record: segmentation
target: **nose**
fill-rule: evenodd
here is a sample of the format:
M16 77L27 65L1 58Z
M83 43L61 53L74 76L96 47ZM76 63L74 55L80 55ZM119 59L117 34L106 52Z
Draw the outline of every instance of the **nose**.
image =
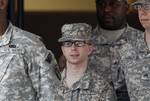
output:
M111 5L108 3L106 3L104 7L104 11L107 12L111 11L112 9Z
M72 50L76 49L75 43L72 43L71 48Z

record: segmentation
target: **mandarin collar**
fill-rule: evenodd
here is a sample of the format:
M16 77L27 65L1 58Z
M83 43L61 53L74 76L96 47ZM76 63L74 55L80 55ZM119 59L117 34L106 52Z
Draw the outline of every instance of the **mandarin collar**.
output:
M122 34L119 39L118 39L114 42L109 42L103 35L100 30L101 30L101 27L97 25L94 31L97 33L95 34L100 34L101 38L101 40L100 44L103 45L120 45L125 44L127 40L126 37L125 37L127 32L129 28L129 27L128 23L127 26L125 28L124 32Z
M84 89L89 89L90 83L91 83L91 79L94 79L90 77L92 77L92 69L91 71L89 67L88 67L84 74L81 78L80 80L73 84L73 85L69 90L68 86L67 89L63 92L69 92L71 90ZM62 73L62 75L61 73L62 79L61 84L62 82L64 86L66 86L65 82L66 74L65 76L66 70L66 68L65 68Z

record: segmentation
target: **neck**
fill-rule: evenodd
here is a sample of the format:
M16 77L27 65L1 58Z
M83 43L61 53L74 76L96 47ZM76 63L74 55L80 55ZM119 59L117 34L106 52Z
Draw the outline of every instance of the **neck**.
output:
M149 49L150 49L150 30L145 30L145 39Z
M104 36L108 43L109 41L110 43L115 42L119 39L121 35L125 33L126 29L126 27L122 28L123 29L113 30L107 30L99 27L98 31Z
M71 75L75 75L82 74L84 71L85 73L85 71L87 67L87 61L84 62L79 64L72 64L67 62L67 74Z
M150 35L150 29L145 29L145 33Z
M83 75L87 68L87 61L84 62L79 64L72 64L67 62L67 66L66 77L66 83L69 88L71 88L73 84L80 80L80 79Z
M106 30L108 30L113 31L122 29L126 27L127 25L127 23L123 23L122 25L118 26L106 26L99 24L100 27Z
M0 36L2 36L5 32L8 26L8 24L7 19L4 18L0 20Z

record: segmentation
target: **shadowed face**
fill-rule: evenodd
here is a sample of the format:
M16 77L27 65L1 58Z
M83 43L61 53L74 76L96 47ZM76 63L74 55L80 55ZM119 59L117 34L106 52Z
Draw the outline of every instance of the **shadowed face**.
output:
M8 0L0 0L0 36L3 35L7 28L8 24L7 14L7 10Z
M113 30L120 29L126 25L126 17L128 9L128 5L126 1L122 0L98 0L96 1L97 17L99 22L98 22L101 27L105 29Z
M1 13L2 11L7 12L8 0L0 0L0 9Z

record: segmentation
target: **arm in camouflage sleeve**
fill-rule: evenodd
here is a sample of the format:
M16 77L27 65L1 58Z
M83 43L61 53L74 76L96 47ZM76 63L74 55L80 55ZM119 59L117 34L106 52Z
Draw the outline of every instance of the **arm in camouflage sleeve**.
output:
M53 54L50 52L47 57L46 61L43 61L40 71L41 78L39 79L41 79L40 82L41 86L40 84L40 96L39 101L55 101L53 100L55 95L56 93L57 95L56 91L56 88L59 83L60 75L59 76L59 71L56 70L58 70L58 66L56 62L56 59L55 59Z
M31 58L32 62L31 64L32 64L29 69L29 74L33 87L34 88L36 93L35 96L36 101L53 101L53 97L55 93L56 95L55 89L57 85L59 82L58 76L56 74L56 70L58 67L56 60L54 57L54 56L51 51L48 51L45 47L41 47L43 46L41 45L37 47L33 47L32 52Z

